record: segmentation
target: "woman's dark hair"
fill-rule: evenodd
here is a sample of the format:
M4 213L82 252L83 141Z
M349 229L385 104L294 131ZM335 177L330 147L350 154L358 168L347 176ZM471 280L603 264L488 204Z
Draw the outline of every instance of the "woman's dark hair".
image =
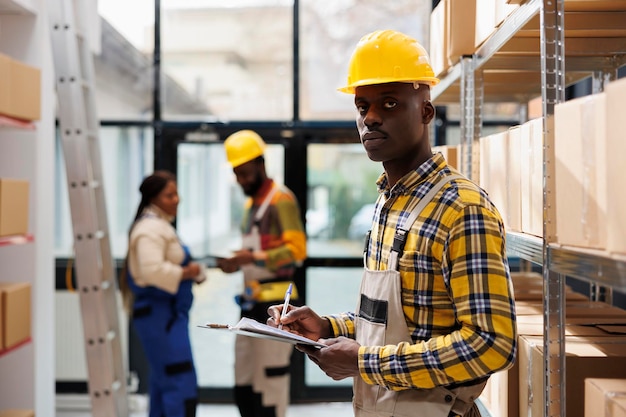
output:
M152 200L160 194L169 182L175 182L176 178L174 174L165 170L158 170L144 179L139 188L141 195L141 199L134 219L129 229L129 244L130 242L130 235L135 224L146 208L151 204ZM128 262L128 251L119 279L119 286L122 293L125 308L129 314L132 314L132 309L133 297L127 282Z
M133 221L133 225L141 215L146 207L150 205L151 201L160 194L162 190L166 187L169 182L176 181L176 178L174 174L165 170L160 170L155 172L143 180L139 188L141 195L141 200L136 213L135 217Z

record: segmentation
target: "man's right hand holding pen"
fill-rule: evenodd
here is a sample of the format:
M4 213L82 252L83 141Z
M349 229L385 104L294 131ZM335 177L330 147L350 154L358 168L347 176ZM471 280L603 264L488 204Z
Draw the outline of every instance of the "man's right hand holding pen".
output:
M325 338L332 337L332 332L329 320L321 317L307 306L297 307L287 304L287 312L283 315L284 305L274 305L268 308L268 315L270 316L267 321L268 325L275 327L283 326L283 329L303 336L316 341L321 338Z
M329 320L320 316L307 306L297 307L289 305L287 314L282 316L283 305L275 305L268 308L269 318L267 324L276 328L281 323L284 329L327 345L328 346L320 349L312 346L302 345L296 345L296 349L304 353L330 377L335 380L339 380L349 377L359 376L358 355L360 346L355 340L344 337L333 338L332 328Z

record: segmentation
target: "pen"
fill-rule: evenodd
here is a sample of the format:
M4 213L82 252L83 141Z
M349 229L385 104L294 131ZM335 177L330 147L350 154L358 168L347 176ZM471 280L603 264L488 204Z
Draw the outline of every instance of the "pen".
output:
M292 283L290 283L286 292L282 311L281 314L281 322L278 327L278 329L282 330L282 319L286 316L288 307L289 304L292 291Z

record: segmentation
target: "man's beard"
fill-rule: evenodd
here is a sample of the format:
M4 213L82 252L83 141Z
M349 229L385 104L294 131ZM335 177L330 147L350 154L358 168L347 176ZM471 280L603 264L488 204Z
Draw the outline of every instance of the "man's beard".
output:
M263 180L261 176L257 173L256 177L254 182L243 188L243 190L244 194L250 197L251 197L255 196L262 186L263 184Z

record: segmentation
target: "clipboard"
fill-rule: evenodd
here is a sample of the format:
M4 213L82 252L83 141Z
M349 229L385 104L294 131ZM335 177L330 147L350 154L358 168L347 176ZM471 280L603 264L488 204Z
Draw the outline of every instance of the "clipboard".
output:
M200 325L197 327L216 330L226 330L238 334L246 336L268 339L288 343L295 345L298 344L309 345L320 348L326 347L326 345L288 331L280 329L260 323L252 319L244 317L234 326L222 324L208 323L205 325Z

